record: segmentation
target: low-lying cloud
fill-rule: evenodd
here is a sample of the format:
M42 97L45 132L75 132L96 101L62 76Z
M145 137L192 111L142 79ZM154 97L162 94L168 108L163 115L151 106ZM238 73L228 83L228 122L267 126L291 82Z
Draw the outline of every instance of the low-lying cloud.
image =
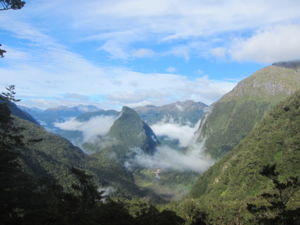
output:
M83 133L84 141L85 142L93 139L97 136L101 136L106 135L116 119L116 117L112 116L96 116L87 121L79 121L74 118L71 119L67 121L60 123L55 123L55 126L59 128L64 130L75 131L80 131Z
M192 147L189 152L185 153L178 151L166 146L157 147L157 150L154 155L150 155L146 154L140 150L136 150L136 155L134 159L126 163L127 166L132 166L137 165L145 168L156 169L170 170L181 171L192 171L196 172L201 173L208 169L213 163L213 160L206 157L202 154L202 145L198 145Z
M194 127L187 125L182 125L178 123L166 122L161 121L161 122L155 124L151 126L152 129L156 135L161 136L166 136L172 139L176 139L179 140L180 147L186 147L190 145L192 141L194 134L198 127L198 122Z

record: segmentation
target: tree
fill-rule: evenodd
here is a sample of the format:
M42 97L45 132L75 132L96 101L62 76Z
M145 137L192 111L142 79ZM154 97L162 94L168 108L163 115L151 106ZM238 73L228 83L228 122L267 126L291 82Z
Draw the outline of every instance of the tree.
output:
M6 93L2 93L0 96L0 224L17 224L24 212L30 198L33 186L32 187L33 182L29 176L23 172L19 164L18 159L19 155L17 149L24 146L22 133L20 134L22 128L16 127L8 105L9 101L17 101L15 98L14 86L9 86Z
M288 205L291 200L294 196L296 192L300 190L300 182L299 177L290 177L284 182L279 181L279 174L276 170L276 165L266 165L260 173L262 176L266 177L272 181L274 187L274 191L269 193L264 193L259 196L268 203L267 205L259 206L252 204L247 204L247 210L254 215L256 220L258 224L269 225L300 225L300 208L292 209L288 209Z
M25 5L25 2L20 0L0 0L0 8L1 6L0 10L7 10L11 9L15 10L20 9Z
M6 50L0 49L0 57L4 58L2 57L4 57L4 53L6 53ZM0 46L2 46L1 43Z

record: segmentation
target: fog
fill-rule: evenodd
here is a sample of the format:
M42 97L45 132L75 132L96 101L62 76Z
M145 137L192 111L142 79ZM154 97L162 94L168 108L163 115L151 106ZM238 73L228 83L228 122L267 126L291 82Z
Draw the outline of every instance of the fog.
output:
M179 140L180 147L185 147L189 146L192 142L194 134L199 126L199 121L195 126L183 125L182 125L178 123L169 122L165 122L161 121L161 122L155 124L151 126L152 129L157 136L166 136L172 139L176 139Z
M173 149L167 146L163 146L157 147L156 151L154 155L149 155L145 153L140 149L133 149L136 153L135 157L131 161L126 162L126 166L139 166L152 169L174 170L179 171L192 171L200 173L206 170L213 164L213 160L207 157L202 154L202 145L198 144L200 145L195 145L190 148L188 152L184 153Z
M83 122L79 121L74 118L71 119L67 121L60 123L55 123L54 125L59 128L64 130L75 131L80 131L83 133L84 141L85 142L93 140L96 136L101 136L106 135L113 124L117 117L111 116L96 116L87 121L83 121Z

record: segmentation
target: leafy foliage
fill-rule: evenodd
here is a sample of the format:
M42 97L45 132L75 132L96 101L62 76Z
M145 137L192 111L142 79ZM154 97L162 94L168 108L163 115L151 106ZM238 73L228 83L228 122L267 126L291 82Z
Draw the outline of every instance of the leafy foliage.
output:
M2 8L0 8L0 10L5 10L12 9L16 10L17 9L21 9L25 4L25 2L20 0L0 0L0 4Z
M221 220L228 219L228 223L232 222L236 215L242 215L244 222L251 219L252 215L246 210L246 202L253 202L256 204L261 204L262 200L256 196L273 191L273 186L269 179L260 175L260 172L265 165L270 164L276 164L279 175L279 181L285 182L292 176L300 176L300 154L299 150L300 142L300 90L294 94L294 95L284 102L275 107L237 147L226 155L206 172L200 178L192 189L191 195L202 201L202 205L215 220ZM300 190L298 186L297 191L289 203L288 209L299 208L300 204ZM219 203L215 206L210 202L217 202Z
M292 209L288 210L288 204L300 187L300 182L299 177L290 176L287 180L283 182L279 180L279 174L276 170L276 164L269 166L270 165L265 166L260 174L268 178L272 181L274 187L274 191L270 193L263 193L259 196L264 199L269 204L261 206L258 206L254 204L247 204L247 210L251 213L255 215L257 224L261 224L266 225L270 224L279 225L295 225L300 223L300 208Z

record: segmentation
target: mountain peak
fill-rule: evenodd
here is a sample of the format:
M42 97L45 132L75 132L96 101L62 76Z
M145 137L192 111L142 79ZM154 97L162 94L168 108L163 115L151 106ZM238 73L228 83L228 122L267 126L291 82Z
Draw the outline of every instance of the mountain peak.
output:
M133 109L127 106L123 106L122 108L122 112L125 113L133 113L137 114Z
M147 153L151 154L154 152L155 148L159 143L156 136L152 130L139 116L136 111L128 107L124 106L120 115L114 123L110 129L108 135L114 138L124 145L128 147L128 148L139 147Z

